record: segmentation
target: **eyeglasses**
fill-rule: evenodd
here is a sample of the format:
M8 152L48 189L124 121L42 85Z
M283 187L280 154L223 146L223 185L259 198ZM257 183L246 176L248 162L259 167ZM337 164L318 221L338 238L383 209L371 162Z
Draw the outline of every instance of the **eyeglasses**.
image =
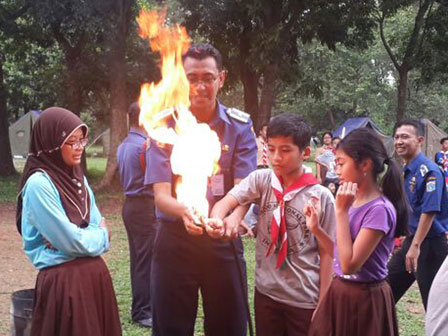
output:
M65 145L68 145L72 147L72 149L77 150L81 148L81 147L85 148L88 142L88 138L84 138L78 141L72 142L70 143L66 142Z
M216 76L209 75L211 76L206 76L202 78L192 77L187 77L188 80L191 85L195 86L199 86L201 82L204 86L209 86L213 85L218 78L219 76L214 77Z

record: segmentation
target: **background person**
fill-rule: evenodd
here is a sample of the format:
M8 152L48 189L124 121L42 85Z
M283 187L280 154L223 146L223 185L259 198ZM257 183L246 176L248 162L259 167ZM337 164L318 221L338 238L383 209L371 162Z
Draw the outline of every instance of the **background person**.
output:
M269 168L268 151L266 134L268 125L267 124L263 124L256 139L257 147L257 167L258 169Z
M448 137L445 137L440 140L441 148L441 150L435 154L435 160L436 164L440 167L443 172L445 179L445 181L448 188Z
M128 112L128 117L130 128L128 135L119 146L117 152L117 160L121 183L125 197L122 212L122 216L128 238L130 257L130 268L132 295L132 320L137 324L143 327L152 327L152 315L150 289L150 281L153 245L156 224L153 191L149 186L145 185L147 142L147 136L145 130L139 126L139 118L140 108L136 102L130 105Z
M94 196L80 166L82 153L87 143L87 126L73 113L63 108L53 107L44 111L37 120L32 131L29 155L25 166L21 183L17 211L17 224L23 235L23 245L25 253L39 271L36 283L31 335L100 335L105 336L122 335L116 299L109 271L100 255L107 251L109 247L110 233L96 205Z
M406 194L412 210L409 217L409 227L410 235L403 240L402 248L396 251L389 262L389 280L396 303L412 284L417 280L423 303L426 310L428 294L433 280L448 252L447 238L445 234L448 227L448 196L444 178L438 166L421 152L421 145L424 140L424 132L422 124L417 119L407 119L396 123L394 130L394 144L396 152L405 162L404 170L404 185Z
M327 169L326 165L319 164L318 160L316 160L319 156L323 154L327 151L333 151L332 142L332 140L333 136L331 132L327 131L322 135L322 146L316 149L315 156L316 168L316 175L319 182L319 183L323 184L325 180L327 172L328 167Z

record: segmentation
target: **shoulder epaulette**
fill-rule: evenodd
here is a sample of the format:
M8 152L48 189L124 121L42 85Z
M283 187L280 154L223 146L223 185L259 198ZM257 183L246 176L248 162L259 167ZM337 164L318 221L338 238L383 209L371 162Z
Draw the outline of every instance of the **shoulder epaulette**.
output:
M231 117L242 122L247 123L249 122L250 116L249 114L235 108L227 108L226 113Z
M170 108L163 110L159 112L155 115L153 119L157 121L158 121L162 120L171 115L172 115L173 111L173 108Z

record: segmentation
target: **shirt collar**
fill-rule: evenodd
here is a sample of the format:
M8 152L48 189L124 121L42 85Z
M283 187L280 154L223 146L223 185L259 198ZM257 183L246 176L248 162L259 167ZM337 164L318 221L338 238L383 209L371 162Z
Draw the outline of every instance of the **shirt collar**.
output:
M214 117L210 123L211 126L214 126L218 124L222 121L223 121L228 124L232 124L231 123L226 112L226 107L223 105L217 100L217 112L215 117Z
M147 138L147 134L143 130L133 127L131 127L129 133L133 133L138 135L146 139Z
M410 163L405 166L405 171L415 171L419 166L424 156L423 153L420 152Z

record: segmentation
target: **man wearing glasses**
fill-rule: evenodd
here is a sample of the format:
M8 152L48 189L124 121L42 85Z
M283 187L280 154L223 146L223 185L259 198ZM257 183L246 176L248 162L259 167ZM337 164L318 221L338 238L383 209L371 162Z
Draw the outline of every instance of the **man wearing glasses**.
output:
M199 227L192 222L189 210L182 204L178 202L172 192L176 177L172 172L170 164L171 147L160 147L153 140L149 150L150 159L147 167L148 183L153 186L158 218L160 222L155 243L151 279L151 294L153 302L153 335L193 335L198 303L198 294L200 289L203 301L205 334L216 335L245 335L247 318L241 280L246 287L245 265L242 242L239 238L235 241L238 258L238 265L230 242L212 239ZM230 190L238 182L256 168L257 149L251 121L246 113L222 105L216 98L225 81L225 73L222 69L222 58L218 50L208 44L197 44L190 47L183 59L185 72L190 84L190 94L191 110L199 122L206 123L217 133L221 143L220 171L212 177L207 193L210 208Z

